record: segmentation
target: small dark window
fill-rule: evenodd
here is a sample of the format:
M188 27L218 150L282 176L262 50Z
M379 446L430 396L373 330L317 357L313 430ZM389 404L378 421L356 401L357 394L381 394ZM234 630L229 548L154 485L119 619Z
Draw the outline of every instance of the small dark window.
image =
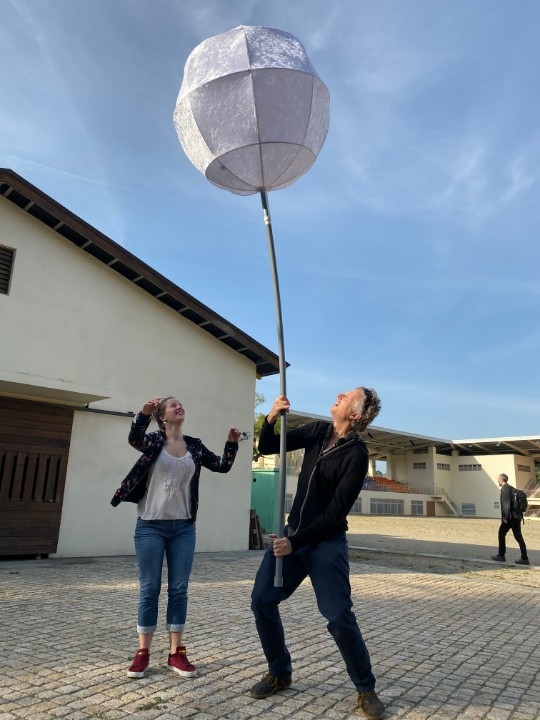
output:
M15 253L14 250L6 247L0 246L0 294L8 294L9 290Z

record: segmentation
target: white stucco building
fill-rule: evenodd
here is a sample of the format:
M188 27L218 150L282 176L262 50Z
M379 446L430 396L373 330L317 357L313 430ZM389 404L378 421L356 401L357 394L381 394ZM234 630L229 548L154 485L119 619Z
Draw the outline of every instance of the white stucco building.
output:
M139 455L126 443L132 416L149 397L176 395L186 407L186 433L200 437L208 448L221 455L229 428L252 429L256 378L279 372L277 356L12 171L0 169L0 555L102 556L133 553L134 504L126 503L112 509L110 498ZM201 472L197 550L239 550L248 548L251 469L251 443L241 443L234 467L228 475Z

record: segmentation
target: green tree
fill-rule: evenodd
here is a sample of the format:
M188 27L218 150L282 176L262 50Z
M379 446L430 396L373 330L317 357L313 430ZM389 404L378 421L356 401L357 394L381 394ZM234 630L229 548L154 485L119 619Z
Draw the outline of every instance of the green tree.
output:
M265 397L259 393L255 393L255 404L254 409L255 413L254 417L253 440L253 450L252 457L253 461L257 461L261 456L257 448L260 432L266 416L266 413L257 413L257 408L266 401ZM279 417L275 426L276 430L275 431L279 433L280 425Z
M265 396L258 392L255 393L254 412L253 444L252 455L252 460L257 461L260 456L257 449L258 439L265 416L263 413L257 413L257 408L266 401Z
M265 414L259 413L255 415L254 421L253 442L253 461L257 461L262 455L258 452L257 446L260 433L265 418Z

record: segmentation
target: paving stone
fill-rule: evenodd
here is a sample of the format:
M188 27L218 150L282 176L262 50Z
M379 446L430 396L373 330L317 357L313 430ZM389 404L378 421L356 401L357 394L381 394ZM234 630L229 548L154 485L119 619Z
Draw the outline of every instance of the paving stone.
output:
M166 670L168 645L163 623L166 597L160 600L160 626L153 642L150 671L143 680L130 680L125 674L136 648L135 622L138 591L134 558L92 558L87 561L59 560L0 562L0 594L3 612L10 616L3 649L0 720L64 720L223 720L314 720L321 717L337 720L355 719L356 693L345 671L343 662L318 612L310 584L306 581L282 608L285 630L294 665L293 688L259 702L248 697L249 689L266 670L249 606L252 582L262 554L255 552L197 554L192 577L186 636L189 654L200 670L200 677L186 680ZM387 718L413 720L536 720L540 699L537 640L540 614L539 588L495 582L476 572L473 576L424 573L351 561L351 582L357 615L372 658L379 694L388 707ZM516 615L521 623L510 645L507 640ZM27 638L40 636L39 647Z

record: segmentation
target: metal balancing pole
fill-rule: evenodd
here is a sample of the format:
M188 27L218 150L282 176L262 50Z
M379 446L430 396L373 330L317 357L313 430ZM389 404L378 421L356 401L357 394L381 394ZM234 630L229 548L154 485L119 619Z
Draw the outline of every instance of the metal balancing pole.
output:
M278 276L272 228L267 195L265 190L260 190L264 221L267 235L272 273L277 324L280 382L280 394L286 396L286 371L282 316ZM281 416L280 444L279 486L278 509L278 516L277 538L283 537L283 529L285 510L286 478L286 436L287 428L286 415L284 411ZM275 566L274 587L283 587L282 567L283 558L278 556L275 560Z
M312 65L301 42L291 34L278 29L261 26L240 26L202 41L190 54L186 61L183 78L173 117L180 142L190 161L213 185L239 195L261 194L272 264L278 331L281 392L285 396L285 362L280 299L271 225L266 192L288 187L311 168L324 144L329 124L329 92ZM281 414L280 487L278 517L278 537L282 537L285 511L286 471L286 414ZM276 558L275 586L282 587L282 558Z

